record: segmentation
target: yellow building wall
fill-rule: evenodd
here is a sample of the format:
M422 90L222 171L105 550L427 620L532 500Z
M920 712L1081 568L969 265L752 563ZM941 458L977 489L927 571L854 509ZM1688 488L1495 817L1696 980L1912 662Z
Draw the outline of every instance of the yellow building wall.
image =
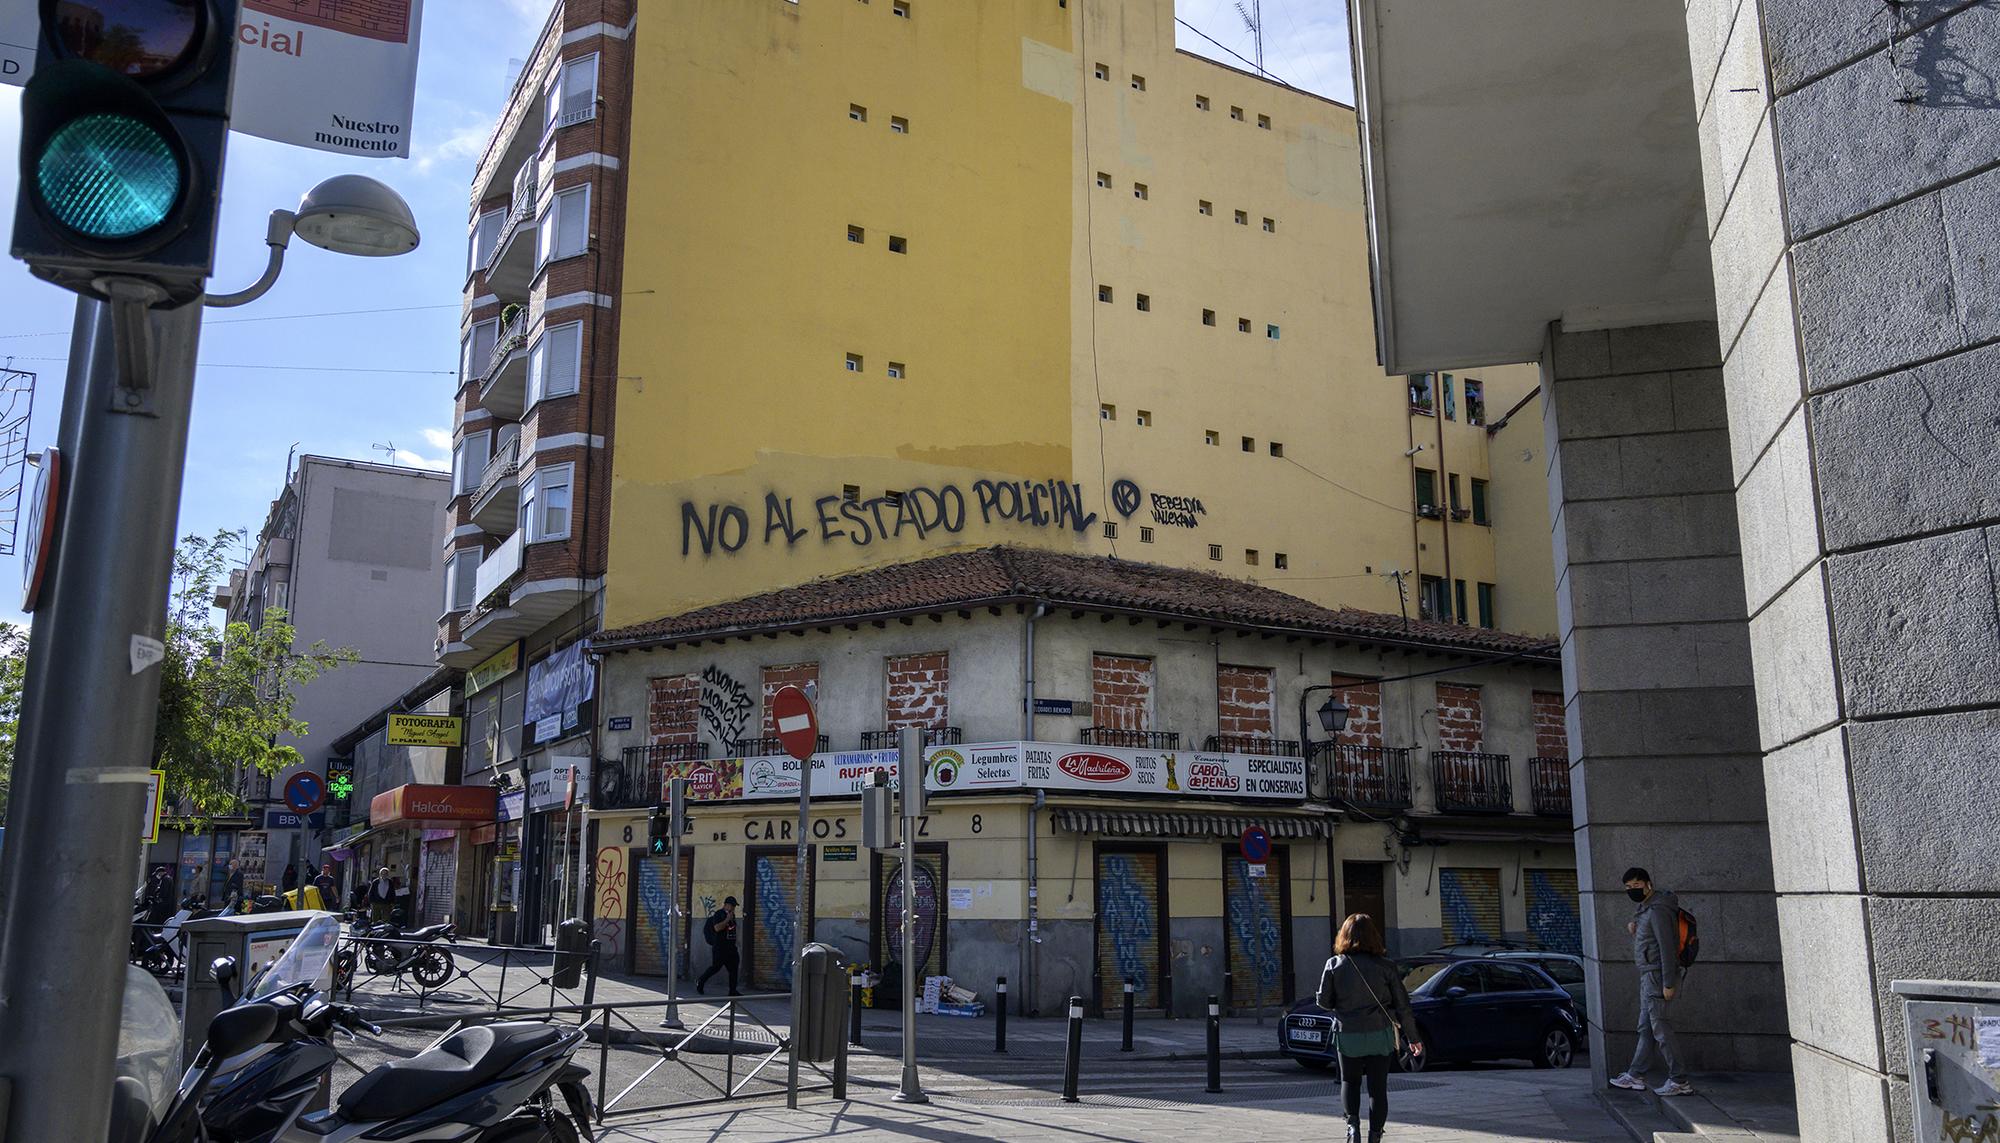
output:
M1251 579L1322 603L1396 612L1395 570L1415 561L1405 387L1376 364L1355 119L1352 109L1175 50L1172 0L1106 0L1060 8L1043 0L931 0L899 20L885 3L748 5L702 0L651 10L638 44L605 623L613 627L951 547L1010 542L1191 567ZM1017 495L1046 503L1039 523L1006 511ZM912 493L899 510L866 503L890 490ZM964 526L935 526L955 494ZM908 254L888 253L889 234L908 238ZM1498 575L1489 542L1478 575ZM846 372L845 353L862 354L863 372Z

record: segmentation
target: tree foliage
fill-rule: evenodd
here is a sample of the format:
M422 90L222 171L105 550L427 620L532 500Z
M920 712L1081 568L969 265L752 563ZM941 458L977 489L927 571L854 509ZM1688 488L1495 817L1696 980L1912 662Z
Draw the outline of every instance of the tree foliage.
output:
M242 530L221 530L211 537L188 535L176 549L154 747L155 765L166 771L166 798L197 821L241 811L243 804L237 775L254 770L268 776L302 761L298 749L281 740L304 737L310 728L294 716L297 689L356 656L351 649L332 649L322 640L302 649L295 647L296 633L283 608L267 608L257 626L235 621L218 631L210 618L217 587L226 582L231 552L245 539Z
M20 625L0 621L0 825L4 825L7 817L19 717L23 692L28 644L28 630Z

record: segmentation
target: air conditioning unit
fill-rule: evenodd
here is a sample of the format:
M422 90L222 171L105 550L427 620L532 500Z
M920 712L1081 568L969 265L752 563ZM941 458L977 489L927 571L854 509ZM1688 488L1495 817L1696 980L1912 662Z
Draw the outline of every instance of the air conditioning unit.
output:
M1416 511L1419 516L1431 519L1438 519L1442 517L1441 509L1435 505L1420 505Z

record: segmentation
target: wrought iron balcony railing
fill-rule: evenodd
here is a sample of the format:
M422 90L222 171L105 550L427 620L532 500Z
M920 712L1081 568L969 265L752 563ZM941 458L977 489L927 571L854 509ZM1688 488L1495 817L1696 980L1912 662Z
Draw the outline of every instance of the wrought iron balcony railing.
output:
M1179 748L1179 732L1132 730L1093 726L1082 730L1080 741L1085 744L1139 749L1170 750Z
M1338 744L1333 751L1330 791L1332 798L1358 808L1378 810L1405 810L1411 808L1412 802L1408 749Z
M1207 736L1203 749L1209 752L1233 753L1269 756L1300 757L1300 743L1292 739L1261 736L1216 734Z
M669 763L707 759L710 746L706 741L631 747L625 749L620 760L601 760L597 764L593 781L592 800L596 807L609 809L645 808L660 804Z
M1567 818L1572 816L1572 803L1569 758L1565 757L1548 756L1531 758L1529 764L1532 808L1537 815Z
M1441 812L1508 813L1514 809L1509 771L1510 755L1503 754L1433 750L1430 755L1437 811Z
M899 730L865 731L861 737L861 750L885 750L896 748ZM935 727L924 730L924 747L954 745L960 745L962 737L961 729L957 727Z
M729 756L739 758L749 758L782 755L788 753L777 735L754 738L740 739L729 744L728 752ZM830 750L830 738L823 734L818 736L815 748L816 752L824 752Z

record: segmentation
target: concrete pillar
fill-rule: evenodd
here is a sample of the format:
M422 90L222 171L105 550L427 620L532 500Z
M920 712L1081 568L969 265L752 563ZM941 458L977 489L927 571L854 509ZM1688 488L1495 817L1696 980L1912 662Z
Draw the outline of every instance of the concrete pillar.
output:
M1683 1050L1695 1070L1783 1070L1787 1047L1755 700L1716 327L1706 322L1573 332L1552 326L1542 359L1553 531L1587 972L1591 989L1591 1063L1599 1081L1624 1069L1636 1042L1637 976L1626 926L1634 912L1621 880L1627 866L1643 866L1701 920L1702 958L1672 1007Z
M1992 748L2000 733L2000 436L1992 386L2000 362L2000 93L2000 5L1926 0L1895 6L1864 0L1692 0L1687 9L1744 562L1744 578L1771 814L1771 841L1803 1138L1838 1143L1910 1138L1907 1040L1889 981L1905 977L2000 980L1999 799Z

